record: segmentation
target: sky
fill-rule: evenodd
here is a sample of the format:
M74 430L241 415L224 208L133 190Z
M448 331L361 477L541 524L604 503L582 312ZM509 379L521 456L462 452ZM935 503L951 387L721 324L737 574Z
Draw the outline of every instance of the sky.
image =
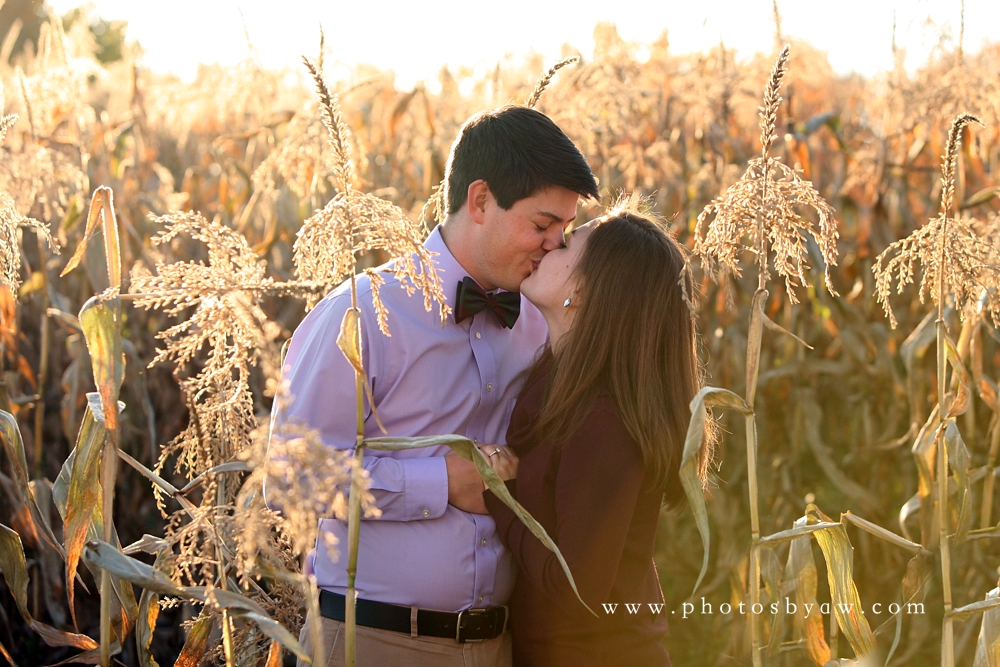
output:
M773 49L774 30L772 0L501 0L495 3L451 0L368 0L349 2L334 0L99 0L90 3L101 18L127 20L127 38L138 41L145 51L141 63L153 70L193 79L199 63L235 64L247 56L247 32L265 67L299 67L300 56L317 52L320 24L327 35L328 57L347 65L367 63L396 72L398 87L409 87L421 80L434 81L443 64L488 70L505 57L520 58L535 50L548 62L559 60L562 44L571 44L586 57L593 52L593 29L598 22L613 22L624 40L650 44L666 29L672 53L702 51L723 42L743 57ZM836 72L872 75L892 67L893 24L895 20L897 45L906 49L908 67L921 65L944 34L958 40L962 0L779 0L783 33L827 52ZM974 52L985 41L1000 41L1000 0L965 0L965 50ZM80 5L82 0L49 0L59 13Z

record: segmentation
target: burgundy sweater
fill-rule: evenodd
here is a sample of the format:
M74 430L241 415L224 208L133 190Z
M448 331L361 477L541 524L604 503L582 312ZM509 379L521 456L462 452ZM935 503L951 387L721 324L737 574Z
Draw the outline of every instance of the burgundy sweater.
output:
M546 548L491 491L483 492L487 507L496 522L498 535L519 563L520 571L509 605L515 667L610 666L669 667L670 661L662 642L667 630L667 609L655 615L649 606L664 603L652 555L663 489L646 478L640 448L625 429L610 398L603 396L579 422L579 428L560 449L548 443L529 442L528 433L539 413L548 375L540 373L525 384L512 414L506 440L520 458L517 480L507 483L515 497L556 542L568 564L584 602L598 615L593 617L577 599L555 555ZM625 603L642 605L637 613L629 613ZM604 607L618 604L613 614Z

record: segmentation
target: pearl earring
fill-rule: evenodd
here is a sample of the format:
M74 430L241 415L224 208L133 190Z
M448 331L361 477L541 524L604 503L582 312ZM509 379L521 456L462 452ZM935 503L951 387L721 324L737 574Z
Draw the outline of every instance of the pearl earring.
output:
M568 307L571 305L572 299L573 298L569 297L564 301L563 305L564 307Z

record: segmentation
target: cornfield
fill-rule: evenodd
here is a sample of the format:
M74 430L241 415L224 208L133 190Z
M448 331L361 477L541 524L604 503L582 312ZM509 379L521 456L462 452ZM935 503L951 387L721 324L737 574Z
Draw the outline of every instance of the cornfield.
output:
M450 145L465 118L482 109L512 102L535 105L567 132L591 163L607 203L620 191L645 193L692 252L695 309L709 385L693 402L684 466L689 466L709 422L723 433L712 486L706 494L682 468L690 508L661 516L656 562L672 627L666 646L677 665L1000 665L1000 243L1000 42L972 52L940 49L915 73L899 67L872 79L836 76L824 55L801 41L746 59L721 45L703 54L674 54L663 34L643 58L606 23L595 28L595 51L553 68L536 57L500 66L484 78L442 68L438 89L399 90L388 73L362 68L336 83L323 75L323 60L334 52L319 35L297 82L249 57L235 68L203 67L193 84L143 71L130 53L102 65L87 26L50 15L35 44L15 53L16 29L3 44L0 184L0 656L14 666L62 663L279 665L306 655L296 639L317 591L301 567L325 507L358 526L361 512L374 512L358 462L363 446L393 448L428 444L391 437L358 440L358 455L331 455L311 432L283 433L277 465L264 462L272 401L283 400L281 349L309 308L338 283L366 270L378 294L379 266L392 257L415 253L405 277L445 317L441 288L418 244L442 215L438 189ZM357 319L347 318L338 344L358 370L358 401L365 383L357 346ZM264 505L260 485L269 478L294 478L277 515ZM596 204L579 212L578 222L600 214ZM446 443L472 457L467 440Z

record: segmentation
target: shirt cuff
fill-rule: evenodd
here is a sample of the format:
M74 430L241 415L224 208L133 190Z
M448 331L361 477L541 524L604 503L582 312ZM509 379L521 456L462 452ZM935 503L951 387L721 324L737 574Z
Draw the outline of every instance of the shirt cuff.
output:
M448 504L448 476L446 463L443 455L410 459L402 459L404 476L404 496L405 500L404 521L434 519L443 516Z

